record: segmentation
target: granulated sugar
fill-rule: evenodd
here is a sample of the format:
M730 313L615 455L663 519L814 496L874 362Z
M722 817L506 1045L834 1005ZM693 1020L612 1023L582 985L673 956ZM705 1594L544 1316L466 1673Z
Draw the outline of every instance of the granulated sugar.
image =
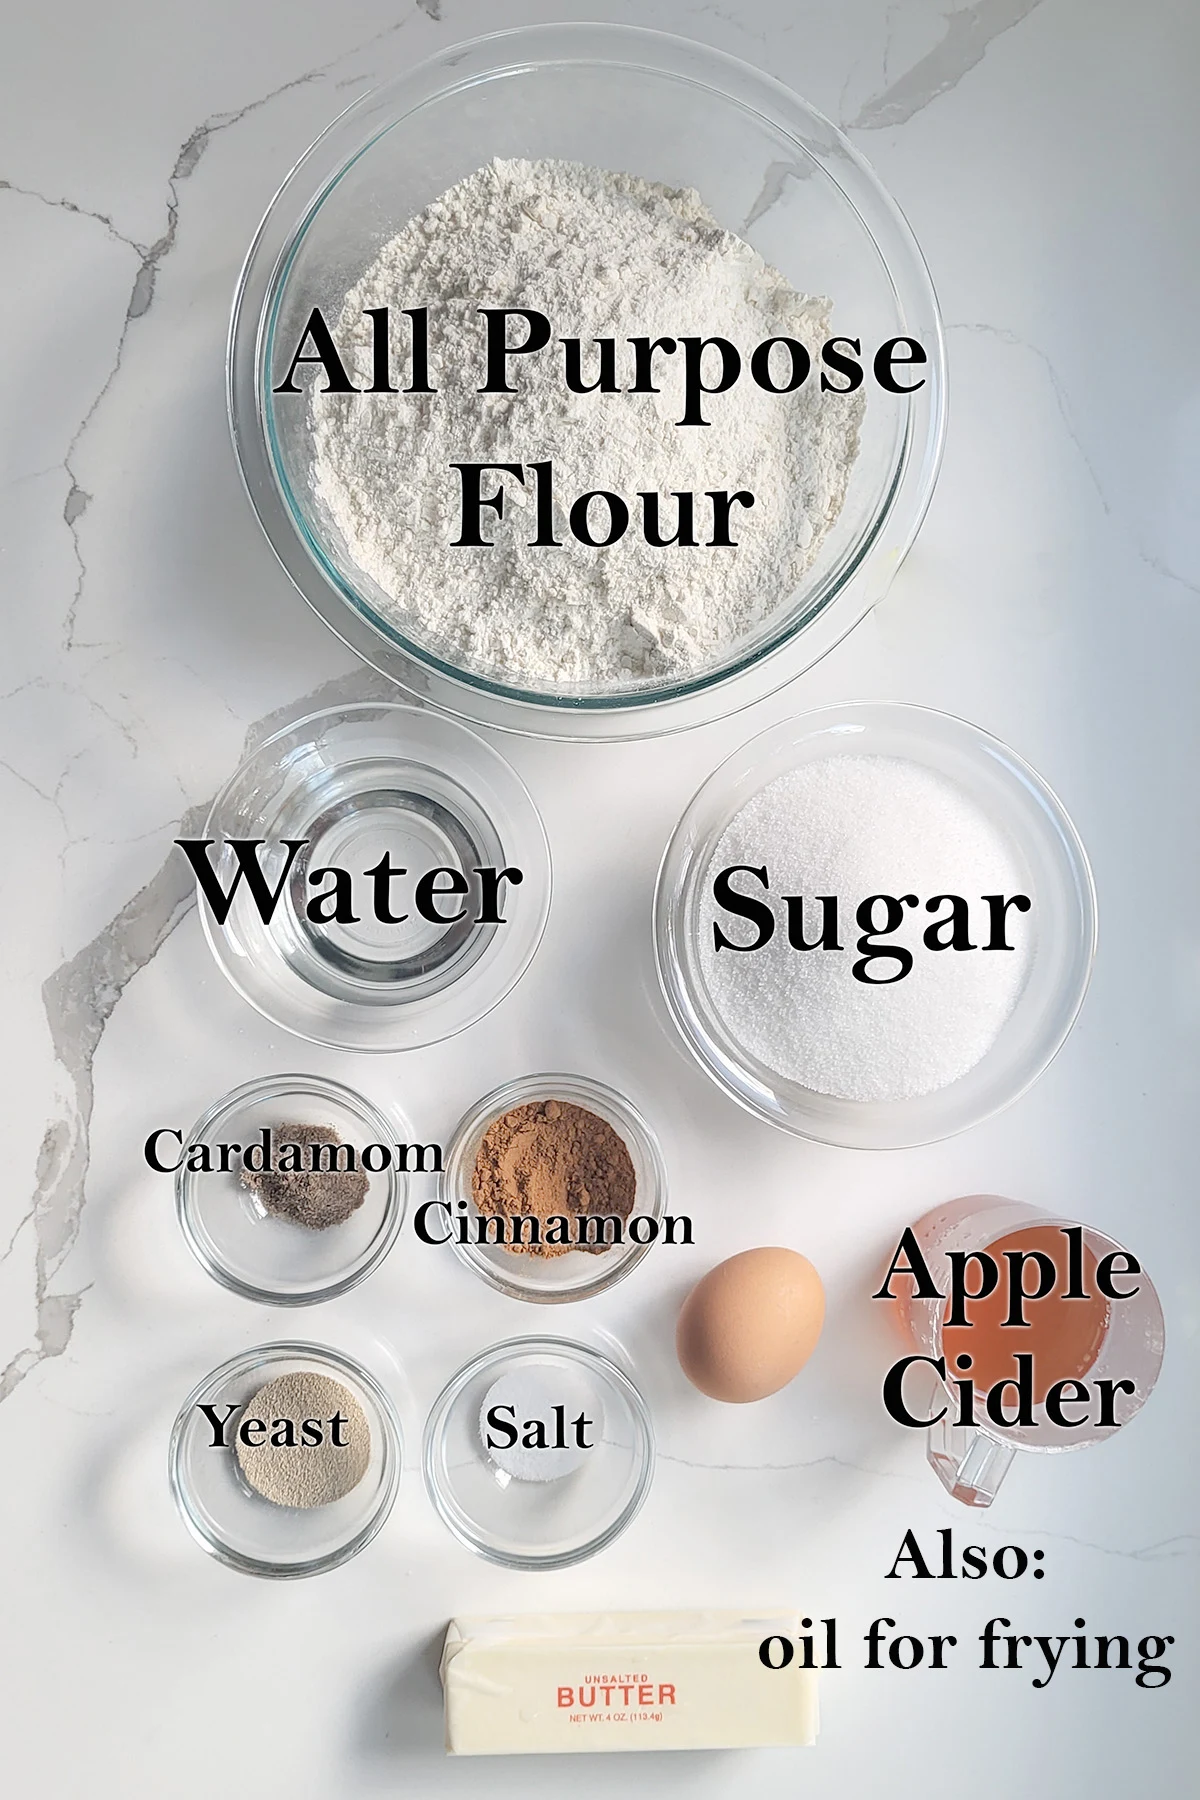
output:
M353 562L380 588L385 614L408 635L450 661L519 685L614 684L688 674L714 663L782 606L810 567L841 510L863 415L864 394L823 391L817 371L832 302L800 294L746 242L722 228L696 193L567 162L495 161L443 194L386 244L346 297L334 331L352 382L363 388L373 380L369 310L390 306L400 336L400 308L428 307L431 395L309 392L314 436L313 490ZM727 338L747 359L765 338L793 337L809 350L814 372L796 392L773 395L747 378L705 401L706 426L679 426L684 406L682 356L660 354L653 365L659 393L574 393L565 386L560 336L581 338L585 380L597 379L595 338L616 340L620 387L632 381L630 336ZM554 463L556 548L532 547L534 493L511 478L490 477L483 492L505 491L505 517L484 513L491 548L459 547L462 499L456 462L539 462ZM675 494L695 495L697 546L651 546L637 526L606 548L574 539L565 516L580 494L608 489L636 508L643 489L661 494L663 535L675 531ZM479 308L537 308L551 323L554 338L543 353L512 359L513 394L482 394L484 325ZM710 490L754 494L754 507L732 509L733 547L711 547Z
M984 894L1019 894L1024 880L1011 845L965 792L937 774L908 760L875 756L833 756L801 766L767 785L735 816L719 841L704 882L707 895L717 871L737 865L768 869L770 894L745 873L734 879L736 891L770 903L777 923L772 939L755 952L714 948L712 918L733 943L754 943L755 927L706 901L703 928L703 972L717 1010L733 1038L768 1069L821 1094L860 1101L894 1101L932 1092L968 1073L990 1049L1016 1002L1028 969L1033 941L1032 915L1008 914L1009 951L928 951L920 938L932 920L923 903L934 896L961 895L977 910ZM887 985L857 981L852 974L861 930L854 913L868 895L918 896L921 903L886 940L913 952L913 967L905 977ZM807 940L821 935L821 896L839 897L842 952L790 947L783 896L804 896Z

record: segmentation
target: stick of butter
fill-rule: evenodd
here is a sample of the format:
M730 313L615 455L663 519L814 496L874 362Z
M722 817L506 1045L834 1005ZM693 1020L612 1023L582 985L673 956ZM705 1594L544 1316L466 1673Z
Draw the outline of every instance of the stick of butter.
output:
M801 1615L788 1611L763 1614L701 1611L513 1616L450 1621L441 1658L447 1752L457 1755L812 1745L816 1740L818 1718L816 1670L770 1668L759 1657L759 1647L768 1636L797 1639Z

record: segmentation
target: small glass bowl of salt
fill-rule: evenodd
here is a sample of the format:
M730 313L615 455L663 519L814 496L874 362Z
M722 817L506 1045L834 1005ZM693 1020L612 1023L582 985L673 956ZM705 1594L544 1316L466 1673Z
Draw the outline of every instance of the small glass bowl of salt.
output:
M653 1428L646 1403L629 1377L607 1356L585 1344L559 1338L530 1336L503 1341L475 1357L453 1377L431 1409L425 1428L423 1458L426 1487L435 1509L453 1535L478 1556L509 1568L536 1571L568 1567L606 1549L631 1523L649 1492L654 1466Z
M1014 751L970 723L933 710L901 704L841 704L788 719L736 750L695 795L666 848L655 896L656 960L667 1007L689 1050L724 1091L758 1117L808 1139L855 1148L902 1148L947 1138L998 1112L1033 1085L1064 1043L1086 994L1096 944L1096 903L1091 871L1078 834L1053 791Z

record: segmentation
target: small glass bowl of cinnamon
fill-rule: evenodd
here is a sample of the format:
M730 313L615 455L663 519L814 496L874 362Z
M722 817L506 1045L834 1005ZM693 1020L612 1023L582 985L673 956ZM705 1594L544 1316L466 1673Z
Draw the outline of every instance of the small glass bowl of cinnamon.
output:
M666 1175L660 1145L651 1127L631 1101L590 1077L553 1073L532 1075L507 1084L482 1098L459 1123L447 1148L434 1228L481 1278L510 1297L537 1303L576 1302L602 1293L629 1274L661 1237L688 1242L688 1221L666 1217Z

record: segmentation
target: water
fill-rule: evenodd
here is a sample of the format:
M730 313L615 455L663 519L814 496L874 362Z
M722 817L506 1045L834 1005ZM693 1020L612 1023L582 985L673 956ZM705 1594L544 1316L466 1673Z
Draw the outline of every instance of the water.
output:
M333 770L320 766L297 783L272 830L273 881L282 868L287 852L277 847L283 838L308 838L308 845L296 856L286 889L266 932L290 968L310 986L335 999L392 1005L433 995L459 979L481 958L498 926L475 923L483 902L478 868L503 866L503 852L496 829L478 802L452 778L431 767L392 758L352 761ZM413 896L419 877L439 868L453 869L467 880L466 895L439 895L437 909L465 916L442 923L418 915ZM312 920L306 909L331 886L329 877L310 882L310 875L333 867L350 873L356 923ZM403 917L395 924L374 915L374 883L367 875L387 854L394 869L407 871L388 883L387 909Z

